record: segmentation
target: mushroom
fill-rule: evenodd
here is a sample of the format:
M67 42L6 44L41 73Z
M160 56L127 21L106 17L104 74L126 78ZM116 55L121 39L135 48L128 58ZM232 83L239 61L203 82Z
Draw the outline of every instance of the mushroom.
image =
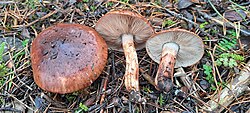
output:
M146 40L154 33L154 31L150 24L145 18L138 14L130 11L123 10L120 10L116 11L112 11L103 16L97 23L95 27L96 31L99 32L106 41L109 47L110 48L114 50L120 51L124 51L125 56L126 60L126 68L124 78L125 76L125 86L128 91L139 91L139 71L138 60L136 50L139 50L145 47Z
M199 61L202 57L204 52L204 47L202 39L197 35L193 33L186 30L180 29L171 29L166 31L165 31L155 34L150 38L147 40L146 44L146 48L147 52L151 59L158 63L159 65L157 73L155 79L155 81L157 89L162 90L168 92L172 89L173 85L173 76L174 68L181 67L186 67L194 64Z
M39 87L47 91L62 94L69 93L85 88L89 86L98 78L105 66L107 61L107 47L106 43L102 37L93 29L89 27L78 24L58 24L44 30L36 37L32 43L31 52L31 59L34 77L34 80Z

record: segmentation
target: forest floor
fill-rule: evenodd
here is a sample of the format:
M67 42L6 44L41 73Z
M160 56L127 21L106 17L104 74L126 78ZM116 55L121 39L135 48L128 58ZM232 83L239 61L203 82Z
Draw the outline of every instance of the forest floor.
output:
M126 0L116 1L117 0L99 2L88 0L55 0L51 1L47 0L21 0L24 2L4 1L0 1L0 88L0 112L80 112L102 112L125 113L129 112L138 113L161 113L180 112L184 113L197 112L223 112L228 113L232 112L243 113L250 112L250 101L249 76L241 87L247 87L239 93L229 93L233 98L225 103L220 103L218 107L212 108L215 103L211 104L211 101L219 102L213 99L218 98L222 100L221 93L225 89L236 90L229 87L233 82L237 76L242 76L241 71L244 69L249 72L249 67L246 66L250 58L250 2L247 0L187 0L155 0L154 2L145 0L133 1ZM201 60L195 64L191 66L180 68L175 68L174 87L170 92L166 92L158 91L155 87L154 79L159 65L149 57L145 49L137 51L140 70L139 79L141 101L135 101L131 100L130 94L126 89L124 85L124 75L126 64L124 53L116 51L109 50L108 55L108 62L103 72L97 80L89 87L80 91L68 94L56 94L45 91L38 87L34 81L33 76L30 55L30 49L32 42L37 35L43 30L58 23L75 23L85 25L93 28L98 20L110 10L126 9L142 15L150 22L156 32L167 30L173 28L179 28L188 30L197 34L202 38L204 45L204 54ZM102 89L106 84L106 90ZM104 101L100 102L103 97Z

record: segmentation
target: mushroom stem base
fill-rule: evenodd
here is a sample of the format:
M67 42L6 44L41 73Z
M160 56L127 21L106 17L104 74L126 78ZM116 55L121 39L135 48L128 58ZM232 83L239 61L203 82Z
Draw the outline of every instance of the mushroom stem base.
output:
M160 62L158 70L156 76L155 81L157 88L157 89L162 90L168 92L172 89L173 85L173 77L174 67L176 60L176 56L178 52L180 46L175 43L167 43L163 45L162 53Z
M139 70L137 54L135 48L134 44L133 35L129 34L126 34L122 35L123 48L126 60L126 68L124 78L125 76L125 85L126 89L130 92L131 90L138 91L139 91L139 79L138 81L139 75Z

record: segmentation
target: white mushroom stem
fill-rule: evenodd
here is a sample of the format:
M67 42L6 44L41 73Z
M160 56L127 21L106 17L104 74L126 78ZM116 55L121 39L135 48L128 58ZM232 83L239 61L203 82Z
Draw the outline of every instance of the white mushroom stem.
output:
M126 60L126 65L125 78L125 86L128 91L132 91L133 90L135 91L139 91L139 79L138 81L139 75L139 70L137 54L134 45L134 40L133 35L129 34L125 34L121 36L123 37L122 38L123 48Z
M161 58L160 62L156 76L155 81L157 88L157 89L162 90L167 92L171 90L173 86L173 76L174 68L176 60L176 56L179 50L179 45L175 43L169 42L171 43L166 43L163 45Z

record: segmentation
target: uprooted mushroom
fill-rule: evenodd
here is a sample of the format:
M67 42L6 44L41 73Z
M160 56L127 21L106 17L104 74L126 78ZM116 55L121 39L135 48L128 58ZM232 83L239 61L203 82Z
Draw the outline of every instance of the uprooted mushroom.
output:
M195 34L191 32L181 29L172 29L158 33L154 35L151 38L150 37L146 43L146 48L147 52L151 58L153 60L158 63L159 63L159 67L155 78L155 82L157 87L157 89L162 90L167 92L171 90L173 86L173 76L174 68L180 67L184 67L189 66L197 62L202 58L204 51L204 46L201 38Z
M95 28L103 37L106 41L109 47L110 48L114 50L123 51L125 55L126 61L125 82L125 86L128 91L134 90L135 91L139 91L139 71L138 60L136 51L145 47L145 43L148 38L154 33L154 30L146 19L138 14L130 11L126 11L122 10L124 11L113 11L108 13L101 18L97 23L95 27Z
M63 94L73 92L87 87L92 84L94 80L98 78L106 64L107 60L107 46L105 42L101 36L93 29L89 27L77 24L58 24L44 30L36 37L32 43L31 52L31 58L34 77L34 80L38 86L47 91Z

